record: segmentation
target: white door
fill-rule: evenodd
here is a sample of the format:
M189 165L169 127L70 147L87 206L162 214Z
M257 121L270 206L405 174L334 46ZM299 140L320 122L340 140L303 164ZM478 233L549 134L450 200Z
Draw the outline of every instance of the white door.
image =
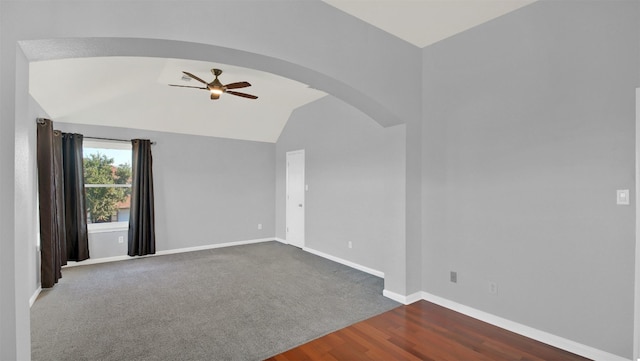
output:
M640 361L640 233L636 231L636 244L635 267L636 278L635 279L635 313L634 338L635 342L634 347L634 354L636 359ZM636 88L636 168L636 175L640 174L640 164L637 160L640 159L640 88ZM640 210L640 185L636 183L635 196L635 202L634 202L636 213L636 230L640 229L640 216L638 215ZM636 176L636 182L638 181L638 176Z
M305 160L305 155L304 150L286 152L286 239L287 243L301 248L304 247L305 231L305 182L304 178Z

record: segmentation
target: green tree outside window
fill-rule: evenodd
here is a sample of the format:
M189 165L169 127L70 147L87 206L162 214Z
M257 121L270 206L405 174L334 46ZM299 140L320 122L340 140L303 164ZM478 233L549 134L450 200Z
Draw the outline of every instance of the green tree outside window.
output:
M131 188L127 187L107 186L110 184L130 184L131 178L131 166L127 163L114 166L114 159L102 154L98 153L88 155L90 156L84 158L84 170L85 184L106 185L101 187L85 187L87 210L91 223L96 223L111 222L113 216L117 214L118 209L117 204L125 201L131 192Z

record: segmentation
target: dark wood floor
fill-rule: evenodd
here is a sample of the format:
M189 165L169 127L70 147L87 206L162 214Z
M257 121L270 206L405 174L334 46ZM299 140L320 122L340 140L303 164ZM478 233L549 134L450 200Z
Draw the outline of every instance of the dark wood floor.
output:
M268 359L267 361L327 360L331 361L356 360L436 360L440 361L455 360L489 360L493 361L508 360L520 360L537 361L560 360L567 361L587 359L505 330L442 307L426 301L419 301L407 306L401 306L390 311L340 330Z

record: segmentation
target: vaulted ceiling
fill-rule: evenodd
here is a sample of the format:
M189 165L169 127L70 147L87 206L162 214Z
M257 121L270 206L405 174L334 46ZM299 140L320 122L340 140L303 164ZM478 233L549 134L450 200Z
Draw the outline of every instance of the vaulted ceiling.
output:
M432 44L534 2L536 0L394 0L322 0L339 9L421 48Z
M181 59L170 59L143 57L96 57L53 60L30 63L30 93L55 121L62 122L113 126L257 141L276 142L293 109L318 99L326 94L293 80L265 72L223 64ZM215 78L211 71L213 67L224 70L218 79L224 84L247 80L252 86L235 90L259 96L255 100L222 93L219 100L210 100L210 92L203 90L168 86L172 84L191 86L205 86L195 80L184 80L182 71L187 71L210 83Z
M30 93L55 121L132 128L268 142L276 142L290 115L293 110L327 94L299 82L269 73L225 64L179 59L128 57L64 59L30 63ZM328 4L353 16L355 21L365 21L418 47L424 47L529 4L533 0L323 0ZM240 81L249 81L253 86L237 90L259 96L256 101L224 93L219 100L211 101L208 92L196 89L171 87L167 84L202 85L194 80L187 81L182 78L182 71L187 71L207 81L213 80L212 67L224 70L219 80L224 84Z

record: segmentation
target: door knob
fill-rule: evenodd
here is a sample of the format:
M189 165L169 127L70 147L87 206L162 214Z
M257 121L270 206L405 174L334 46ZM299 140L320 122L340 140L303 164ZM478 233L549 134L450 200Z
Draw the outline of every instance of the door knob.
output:
M304 205L300 204L299 203L299 207L302 207Z

